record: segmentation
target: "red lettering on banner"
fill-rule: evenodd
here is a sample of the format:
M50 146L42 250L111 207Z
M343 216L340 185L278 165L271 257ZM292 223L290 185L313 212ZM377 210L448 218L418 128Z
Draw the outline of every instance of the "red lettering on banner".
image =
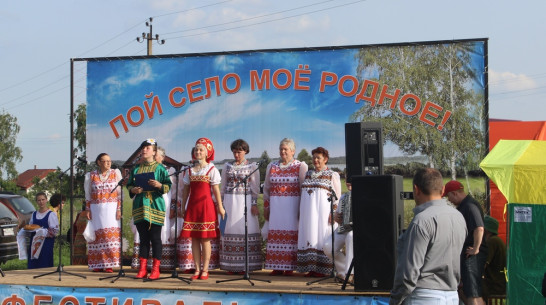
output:
M349 97L355 95L358 90L358 79L355 77L351 75L346 75L340 78L338 85L338 90L342 96ZM349 81L352 82L352 88L350 91L346 91L344 87L345 83L345 82Z
M436 126L435 122L432 121L427 118L427 116L430 116L434 118L438 118L439 117L439 113L437 113L431 110L431 108L432 108L439 111L437 112L441 112L443 109L442 107L433 103L429 101L427 101L424 107L420 117L420 120L431 126Z
M154 110L157 106L157 110L159 114L159 115L163 114L162 108L159 99L159 98L157 95L153 98L151 107L149 106L148 101L144 101L144 105L146 109L147 114L149 119L152 119L154 115Z
M308 85L306 86L300 84L301 82L305 82L309 83L310 79L308 76L303 76L311 74L311 71L309 70L309 66L307 65L304 66L300 64L298 67L295 72L294 83L294 89L297 90L309 90L310 88Z
M147 299L142 299L141 301L141 305L161 305L161 302L159 300Z
M184 89L181 87L174 87L169 93L169 101L170 103L173 107L178 108L184 106L186 99L187 98L183 97L180 99L180 102L176 102L174 98L174 95L177 93L184 93Z
M203 305L220 305L223 303L220 301L203 301Z
M183 300L177 300L177 301L175 305L185 305Z
M120 114L110 121L109 124L116 138L119 138L119 134L115 126L116 121L120 121L125 132L126 134L128 131L128 127L122 115Z
M200 87L194 88L195 86L199 86L201 85L201 81L196 81L186 84L186 88L187 90L188 96L190 103L192 103L203 100L203 96L198 96L196 97L193 95L201 92L201 88Z
M143 123L144 119L144 110L139 106L132 106L127 112L126 116L127 120L131 126L136 127ZM139 119L135 121L132 117L131 115L134 111L135 112L139 115Z
M266 69L262 71L261 78L258 74L257 70L251 70L250 73L251 90L253 91L258 90L263 90L264 86L265 86L266 91L270 89L270 69Z
M443 118L441 123L437 127L439 131L443 130L445 124L450 117L452 113L451 111L446 111L446 112Z
M222 80L222 87L225 92L229 94L233 94L239 91L241 86L241 80L237 73L229 73L223 77ZM231 90L228 86L228 81L231 77L232 78L235 80L235 87L232 89Z
M52 296L50 295L35 295L33 300L33 304L35 305L39 305L43 303L41 302L47 303L51 303L52 301ZM4 305L4 303L1 304Z
M413 94L406 94L400 99L399 108L404 114L412 116L418 113L421 107L421 102L420 98ZM408 110L405 106L406 102L411 99L415 101L415 106L413 110Z
M386 98L391 99L391 103L390 108L393 109L395 108L396 102L398 99L401 92L401 90L400 89L396 89L394 94L393 95L387 94L388 89L388 85L384 85L381 92L379 97L378 104L382 106L383 102Z
M102 305L106 304L106 298L102 297L86 297L85 299L85 303L91 303L93 305Z
M124 305L133 305L133 299L131 298L127 298L123 304ZM112 305L118 305L119 303L119 299L117 298L113 298L112 301Z
M291 72L287 69L279 69L274 72L272 81L273 81L274 88L275 87L280 90L284 90L290 87L292 83L292 76ZM280 84L279 80L279 76L282 74L286 75L286 80L284 84Z
M319 92L324 92L326 86L334 86L337 82L337 78L338 80L337 74L336 74L332 72L323 71L321 74L320 87Z
M24 299L21 298L14 294L10 296L12 297L8 297L3 300L2 305L24 305L26 304L24 300Z
M358 103L357 104L362 100L366 101L371 103L371 106L375 106L377 102L375 98L376 95L379 88L379 83L373 81L367 80L365 80L360 92L355 98L355 103ZM368 96L366 96L366 92L368 88L371 86L372 90L371 94Z
M214 76L216 77L210 77L205 79L205 90L206 88L205 97L206 99L210 98L212 95L212 91L210 83L214 82L215 86L215 90L218 97L219 96L221 95L220 88L220 81L218 76Z
M75 305L79 305L79 302L77 298L73 296L66 296L62 298L59 304L60 305L68 305L66 304Z

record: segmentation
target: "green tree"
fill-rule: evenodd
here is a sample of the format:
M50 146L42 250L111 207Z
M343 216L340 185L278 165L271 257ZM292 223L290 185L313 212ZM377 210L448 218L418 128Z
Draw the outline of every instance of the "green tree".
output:
M473 91L472 82L478 75L470 67L472 44L460 43L432 46L402 46L385 49L367 48L360 51L357 56L359 61L357 72L362 85L364 78L377 81L382 89L384 84L389 87L388 94L394 94L396 89L400 89L400 97L408 93L415 94L423 99L422 104L429 100L452 112L448 122L441 131L420 121L418 115L409 116L390 108L391 101L387 99L382 105L369 106L365 105L352 115L353 121L382 121L384 139L392 141L403 152L407 154L419 153L428 157L428 166L440 168L450 168L452 175L456 176L456 163L465 167L476 164L475 158L480 159L484 156L477 156L476 151L480 154L484 143L483 120L484 112L482 98ZM410 109L416 105L414 100L405 105ZM371 88L367 88L369 96Z
M296 159L302 162L304 162L308 165L309 169L314 169L313 163L312 160L312 156L308 153L306 149L302 149L299 154L298 154Z
M19 189L16 184L16 181L14 180L1 180L0 178L0 190L2 191L6 191L16 193L20 190Z
M74 132L75 144L74 152L74 156L79 156L86 157L86 144L87 146L86 137L86 104L79 104L74 114L74 118L76 125ZM87 167L85 163L79 162L75 164L76 171L74 179L74 193L77 197L79 195L83 196L84 191L83 189L83 185L85 174L87 170ZM69 184L66 190L68 191Z
M16 146L16 142L17 136L20 130L20 126L17 123L17 118L2 110L0 113L0 181L14 179L17 175L16 164L22 160L22 151L20 147Z
M265 151L261 154L260 159L261 160L265 160L265 165L260 167L259 169L260 175L260 181L264 181L265 179L266 172L267 166L271 161L270 157L268 155L267 151Z
M34 203L35 199L35 195L39 192L47 192L51 194L57 193L62 192L60 193L66 194L61 187L61 181L63 181L64 186L68 184L63 180L59 179L61 172L58 167L57 170L48 174L43 180L38 177L34 177L32 180L33 186L31 190L24 196Z

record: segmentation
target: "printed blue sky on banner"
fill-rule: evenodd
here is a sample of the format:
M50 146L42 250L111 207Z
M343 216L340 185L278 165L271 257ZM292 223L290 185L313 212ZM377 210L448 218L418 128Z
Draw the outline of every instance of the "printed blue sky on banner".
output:
M321 74L326 72L336 74L338 79L344 76L357 76L359 46L347 48L251 51L151 58L94 59L87 62L87 154L92 158L102 152L108 152L114 160L125 160L136 150L143 139L154 138L166 149L167 155L181 162L187 162L190 158L190 150L199 137L208 137L214 143L217 161L233 158L229 146L232 141L239 138L245 139L250 145L250 157L258 157L266 150L271 158L278 158L278 143L285 137L295 139L297 154L304 148L309 152L319 146L329 149L331 157L345 156L345 143L344 124L351 121L351 115L362 107L370 107L370 103L363 101L355 104L355 94L348 97L342 95L337 85L326 86L324 91L320 92ZM260 76L264 70L269 70L272 82L274 72L281 69L288 71L292 77L292 85L285 89L280 89L271 84L269 89L252 89L251 71L256 71ZM467 84L470 89L482 94L484 89L484 43L478 42L471 44L474 49L469 52L471 68L477 72L474 81ZM119 121L115 122L116 136L109 123L122 115L125 119L130 112L132 120L139 121L138 112L128 110L137 107L145 109L144 102L152 103L153 95L158 97L161 108L161 115L156 107L151 120L147 114L141 124L134 126L127 124L129 132L125 132ZM383 148L384 157L403 156L402 152L390 141ZM183 96L187 99L183 106L175 107L169 101L169 93L176 87L184 88L184 93L176 93L174 101L179 102ZM299 83L309 89L299 90L295 88L296 70L309 70L303 76L309 79ZM194 83L195 95L204 99L190 103L187 84ZM218 78L220 91L216 91L216 84L209 86L212 90L210 97L205 96L208 90L206 79ZM236 74L240 79L240 89L233 93L225 92L235 88L235 80L225 75ZM371 69L364 72L363 79L372 79L378 70ZM281 85L286 82L286 74L280 74L277 80ZM344 91L350 91L351 82L345 82ZM228 80L224 87L221 82L226 76ZM428 98L423 96L423 104Z
M217 160L232 157L229 148L230 142L240 137L249 142L251 149L250 156L259 157L265 149L272 158L278 156L278 144L283 137L293 138L296 142L298 153L303 147L309 151L318 146L323 146L330 150L332 156L344 156L344 125L355 110L363 105L354 103L354 98L344 97L338 93L336 87L329 88L323 93L319 93L320 74L323 70L339 75L354 75L356 70L355 48L331 51L324 51L264 53L263 52L179 58L101 61L88 63L88 152L91 157L107 149L114 159L124 159L133 153L143 139L153 137L157 139L159 144L165 147L168 155L183 162L189 158L189 151L198 137L209 137L215 145ZM218 76L220 80L228 73L237 73L241 79L241 88L237 93L229 94L221 89L219 97L214 90L210 98L176 108L169 103L168 96L170 90L176 87L184 87L188 82L201 81L201 92L197 95L204 95L206 90L205 79ZM299 65L308 65L310 72L309 90L298 91L291 88L280 90L272 87L268 90L251 90L249 71L270 69L272 73L278 69L289 69L293 76ZM159 97L163 114L155 113L152 120L147 119L138 127L129 126L129 132L125 133L120 124L116 124L120 137L116 138L108 123L119 114L125 115L132 106L142 105L146 95L152 92ZM233 81L227 86L233 88Z

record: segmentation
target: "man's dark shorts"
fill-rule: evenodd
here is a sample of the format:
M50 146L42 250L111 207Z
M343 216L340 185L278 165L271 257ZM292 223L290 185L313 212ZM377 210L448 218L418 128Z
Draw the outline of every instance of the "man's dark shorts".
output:
M482 276L487 256L487 253L478 252L478 254L466 258L466 255L461 258L461 279L463 286L463 291L466 297L479 297L483 296L482 287Z

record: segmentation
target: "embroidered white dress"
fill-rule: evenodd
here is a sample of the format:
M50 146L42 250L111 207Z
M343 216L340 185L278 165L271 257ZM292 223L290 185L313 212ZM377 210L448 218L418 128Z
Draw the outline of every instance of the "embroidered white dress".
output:
M244 183L241 182L243 178L253 172L247 181L246 200L246 205L248 228L248 261L249 271L261 270L263 261L262 257L261 248L262 240L257 216L251 214L251 205L256 205L259 192L260 175L255 163L250 163L245 160L244 164L238 165L231 163L225 163L222 172L222 185L221 192L226 213L225 227L222 239L220 255L220 269L232 272L240 272L245 271L245 221L244 217L245 205L245 192Z
M273 162L268 165L264 185L264 205L269 206L270 212L268 237L265 266L266 269L290 271L296 270L297 260L298 222L299 207L300 201L300 186L303 181L308 168L306 163L295 160L285 166L281 165L279 161Z
M88 243L88 264L90 269L99 269L119 267L121 255L120 234L120 221L116 219L116 215L117 209L121 207L121 193L119 187L112 191L122 177L121 172L117 169L109 169L105 177L95 171L86 174L84 182L84 186L87 208L91 213L91 221L95 230L96 240Z
M335 196L333 204L336 205L341 192L341 188L340 177L338 173L328 169L317 172L313 170L309 170L301 187L300 214L298 234L297 269L298 272L309 272L311 271L323 274L329 274L332 269L332 262L325 254L323 250L325 238L330 234L332 229L328 220L330 215L331 209L330 194L333 189Z

